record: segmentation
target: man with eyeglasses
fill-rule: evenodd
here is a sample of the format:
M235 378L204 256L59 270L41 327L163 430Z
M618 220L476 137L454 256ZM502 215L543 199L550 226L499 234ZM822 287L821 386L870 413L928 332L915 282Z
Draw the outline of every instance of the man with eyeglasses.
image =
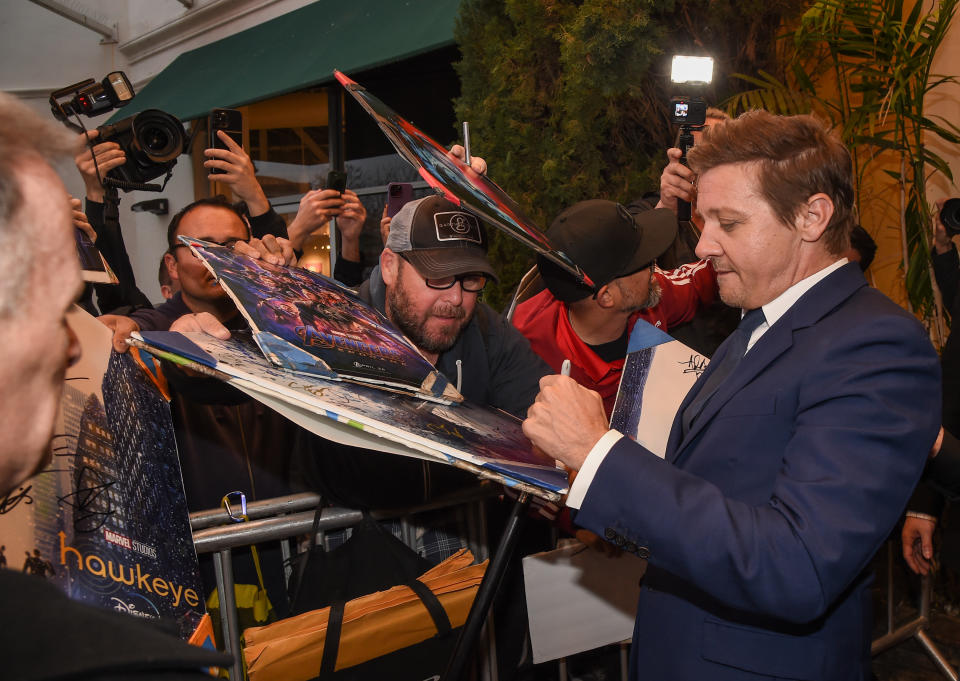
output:
M488 237L480 220L441 197L431 196L407 203L392 219L390 232L378 265L358 290L359 296L381 311L472 403L494 406L522 418L538 393L539 379L551 370L534 352L520 333L479 299L484 286L497 276L487 259ZM359 508L384 508L414 505L473 482L473 476L453 468L355 448L343 450L324 442L324 453L307 458L302 476L339 503Z
M638 319L643 319L666 332L673 326L690 320L700 308L716 298L717 283L713 268L703 259L668 272L656 268L655 261L675 240L678 222L672 212L663 208L632 214L618 203L597 199L580 202L561 212L546 233L552 244L581 267L595 284L590 288L544 257L538 258L537 268L547 289L518 304L512 322L530 342L533 349L558 374L565 359L571 360L571 378L601 395L608 417L613 407L627 351L629 334Z

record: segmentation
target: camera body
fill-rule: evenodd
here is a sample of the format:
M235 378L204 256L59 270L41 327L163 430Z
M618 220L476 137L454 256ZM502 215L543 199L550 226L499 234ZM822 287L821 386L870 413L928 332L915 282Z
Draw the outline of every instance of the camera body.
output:
M148 109L116 123L99 127L99 142L111 141L117 143L126 154L127 160L125 164L109 172L108 176L128 184L143 184L171 171L177 161L177 157L184 152L187 136L180 121L172 115L156 109ZM126 188L121 184L117 184L121 188Z
M693 127L705 125L706 117L707 105L705 101L702 97L696 96L689 97L683 96L673 96L670 101L671 122L675 125Z
M185 151L188 139L182 124L175 116L156 109L148 109L112 124L100 126L97 143L116 142L128 158L124 165L112 170L100 179L105 187L114 187L125 190L161 191L162 186L146 182L165 174L169 175L179 155ZM96 116L126 105L135 95L134 88L123 72L112 72L98 83L91 78L50 93L50 100L53 116L78 133L86 132L82 125L70 121L69 116Z
M670 99L671 122L680 127L677 144L682 153L680 161L685 165L687 164L687 152L694 144L693 131L702 129L706 120L707 103L701 96L675 96ZM687 221L691 219L692 207L688 201L678 200L677 214L678 220Z
M953 198L944 202L939 213L939 218L945 229L948 235L952 237L960 233L960 198Z

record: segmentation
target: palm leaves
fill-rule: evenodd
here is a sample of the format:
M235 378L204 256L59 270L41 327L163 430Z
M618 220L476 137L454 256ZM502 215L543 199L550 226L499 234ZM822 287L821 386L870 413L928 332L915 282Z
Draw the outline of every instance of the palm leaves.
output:
M921 1L906 5L903 0L816 0L802 17L794 33L781 36L781 44L788 56L784 64L785 78L781 80L768 73L738 77L756 87L727 102L732 110L762 107L777 113L790 114L813 111L830 120L853 153L858 190L857 211L862 216L864 178L877 173L880 161L899 189L898 203L902 249L901 264L909 304L929 323L937 322L941 312L935 308L929 261L931 211L926 196L926 184L932 173L941 173L952 181L949 165L925 143L933 136L954 144L960 142L960 129L953 122L925 115L925 96L955 77L932 74L932 64L956 10L958 0L939 0L930 12Z

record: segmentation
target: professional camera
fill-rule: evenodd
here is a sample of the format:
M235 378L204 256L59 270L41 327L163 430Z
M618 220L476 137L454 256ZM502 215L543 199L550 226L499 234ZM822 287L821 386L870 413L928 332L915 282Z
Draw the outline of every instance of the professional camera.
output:
M693 132L702 129L706 120L707 105L703 98L699 95L699 91L712 81L713 61L711 57L674 56L672 63L671 81L684 86L689 93L672 97L670 101L671 109L671 123L680 126L677 145L682 152L681 162L686 165L688 149L694 145ZM689 202L678 199L677 220L686 221L691 220L691 207Z
M148 109L130 117L98 128L99 134L96 143L111 141L117 143L126 154L126 164L110 171L101 181L105 187L114 187L124 190L162 191L162 185L146 183L166 173L165 185L180 154L185 151L188 139L181 122L172 115L156 109ZM100 83L90 79L65 87L50 94L50 102L54 116L76 132L86 133L78 115L95 116L126 105L135 95L134 88L123 72L110 73ZM77 124L68 120L71 115L77 118Z
M941 208L939 215L940 222L943 224L948 235L952 237L960 233L960 199L954 198L945 201Z

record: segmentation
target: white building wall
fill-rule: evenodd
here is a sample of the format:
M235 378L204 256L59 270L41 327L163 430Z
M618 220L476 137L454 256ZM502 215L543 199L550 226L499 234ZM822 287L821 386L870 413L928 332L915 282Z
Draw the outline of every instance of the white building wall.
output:
M44 116L51 116L48 101L50 92L87 78L101 79L109 72L123 69L138 90L182 53L239 32L306 5L312 0L195 0L190 10L176 0L58 0L59 4L105 25L117 27L118 43L103 45L99 34L28 0L1 0L0 5L0 89L15 94ZM121 195L120 221L139 287L155 302L161 300L157 278L158 261L166 247L166 227L170 217L130 212L131 204L160 196L169 199L170 216L194 199L193 179L188 158L181 158L164 193L132 192ZM71 194L82 197L83 183L71 163L59 169ZM110 115L83 121L91 129Z

